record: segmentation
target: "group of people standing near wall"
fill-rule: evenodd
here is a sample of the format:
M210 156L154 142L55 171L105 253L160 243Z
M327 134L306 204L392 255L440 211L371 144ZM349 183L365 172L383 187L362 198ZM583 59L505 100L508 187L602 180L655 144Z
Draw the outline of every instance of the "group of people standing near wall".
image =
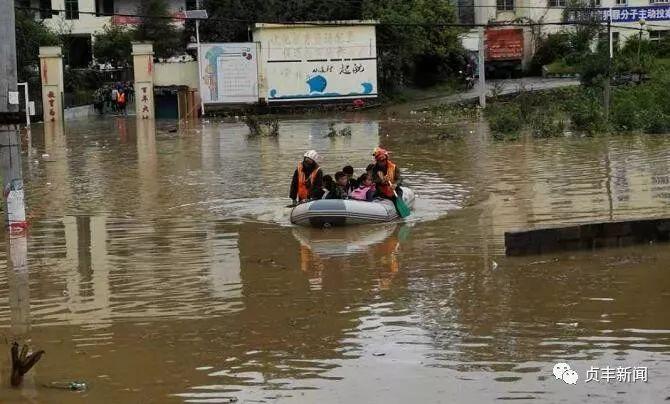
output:
M134 88L132 82L118 82L112 84L106 85L96 90L94 94L94 107L99 114L103 114L108 111L114 114L127 115L127 106L134 98Z

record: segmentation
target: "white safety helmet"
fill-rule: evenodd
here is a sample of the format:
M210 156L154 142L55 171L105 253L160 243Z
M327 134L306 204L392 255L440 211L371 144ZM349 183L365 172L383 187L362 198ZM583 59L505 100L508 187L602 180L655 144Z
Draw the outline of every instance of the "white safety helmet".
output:
M304 153L304 157L308 158L314 161L314 162L318 162L320 159L320 157L318 153L314 150L310 150Z

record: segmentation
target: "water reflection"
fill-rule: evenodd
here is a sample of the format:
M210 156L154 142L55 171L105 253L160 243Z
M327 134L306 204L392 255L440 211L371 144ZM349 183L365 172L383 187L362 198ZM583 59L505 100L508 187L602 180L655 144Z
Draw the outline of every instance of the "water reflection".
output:
M66 257L64 263L67 268L65 274L66 288L64 293L67 297L66 306L68 310L67 319L71 324L97 328L104 328L110 326L112 315L110 281L110 268L107 261L107 233L105 216L67 216L62 220L65 229Z
M507 260L502 254L502 231L552 223L667 214L669 139L658 137L529 140L513 143L491 142L485 126L474 124L463 129L473 133L458 141L439 141L421 128L397 128L394 123L345 118L338 125L352 127L352 138L325 138L331 119L281 121L279 139L248 138L243 123L190 125L110 120L69 124L65 132L55 127L33 128L33 147L37 150L25 189L33 224L25 251L27 270L10 272L10 244L1 243L0 299L10 302L0 314L0 325L9 332L27 333L34 344L48 351L35 373L36 382L80 378L95 384L87 395L67 395L37 387L35 402L131 402L139 396L165 402L241 400L307 402L439 402L452 396L463 402L490 402L498 398L554 402L662 401L668 388L667 354L670 350L670 324L663 314L670 297L670 280L664 267L670 250L663 245ZM371 148L380 143L390 148L421 200L411 223L323 230L288 227L285 195L293 168L306 148L324 152L324 167L329 173L349 162L359 170L368 163ZM568 389L546 378L555 360L563 358L582 371L591 365L648 363L654 370L647 385L598 385ZM0 402L22 402L2 390Z
M30 300L28 258L28 242L26 234L7 236L7 251L9 252L7 256L7 285L9 289L9 300L11 333L14 338L23 341L28 337L30 329Z
M291 230L294 236L302 246L306 246L316 254L324 257L337 256L342 256L369 251L376 245L382 243L387 239L396 233L400 226L396 223L391 224L364 226L354 226L341 228L327 229L323 229L308 227L295 227ZM396 244L398 237L394 237Z

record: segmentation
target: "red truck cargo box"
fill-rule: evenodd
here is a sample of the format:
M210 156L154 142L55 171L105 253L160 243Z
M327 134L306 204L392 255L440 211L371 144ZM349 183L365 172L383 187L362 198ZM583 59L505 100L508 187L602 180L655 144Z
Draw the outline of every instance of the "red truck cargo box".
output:
M486 29L485 38L486 61L522 60L523 56L523 29Z

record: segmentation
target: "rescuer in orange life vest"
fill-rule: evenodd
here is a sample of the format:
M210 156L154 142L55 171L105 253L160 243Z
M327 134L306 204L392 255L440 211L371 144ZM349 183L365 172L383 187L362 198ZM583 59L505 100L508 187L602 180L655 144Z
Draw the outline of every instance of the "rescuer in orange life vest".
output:
M373 150L373 155L376 161L372 170L372 176L376 185L377 195L389 199L395 199L394 192L396 192L399 197L402 197L402 191L399 186L402 181L400 174L400 171L396 164L389 160L389 152L383 149L378 147Z
M318 164L319 156L317 152L313 150L309 150L304 155L304 159L298 166L294 173L290 189L290 197L294 205L299 202L306 201L312 199L321 199L323 195L323 174L321 169Z

